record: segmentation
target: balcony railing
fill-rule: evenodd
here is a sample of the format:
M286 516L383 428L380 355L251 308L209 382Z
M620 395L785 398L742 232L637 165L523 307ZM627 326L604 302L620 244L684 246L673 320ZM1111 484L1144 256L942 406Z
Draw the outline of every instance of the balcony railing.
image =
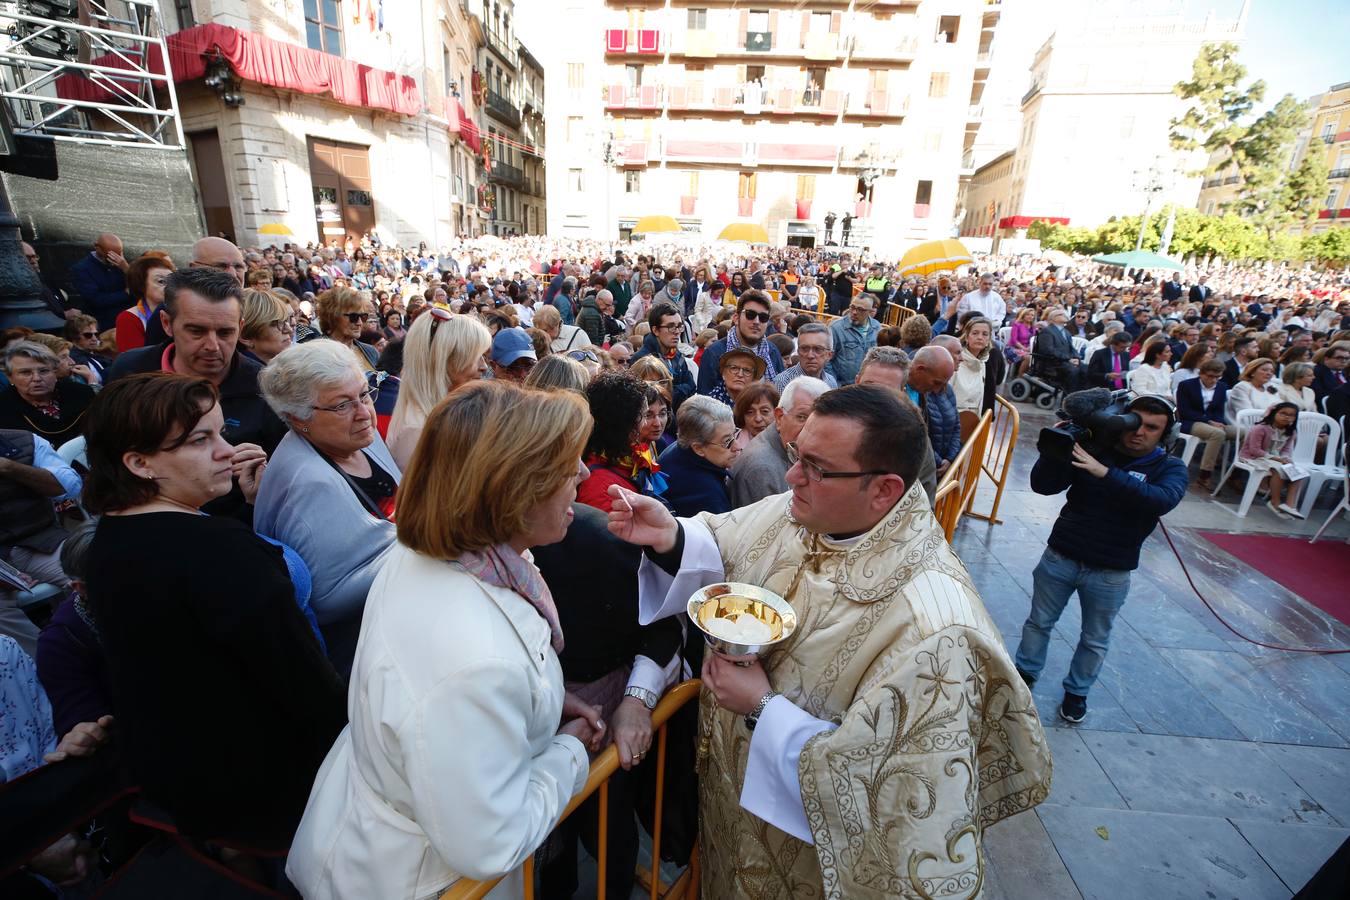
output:
M524 173L520 168L506 163L493 160L492 169L489 176L495 182L518 188L523 188L525 183Z
M911 62L916 56L920 41L916 35L907 35L897 39L879 39L874 36L843 37L833 32L810 32L799 41L793 32L747 32L744 42L737 42L722 31L706 29L689 29L672 33L667 41L671 56L694 59L713 59L721 56L738 57L752 56L783 60L803 60L823 62L833 62L850 53L855 60L867 60L886 65ZM607 51L613 54L647 52L633 47L629 37L621 48L619 38L620 32L616 32L612 40L607 36Z
M1329 172L1328 178L1335 179L1350 177L1350 168L1337 168Z
M485 30L487 45L514 68L519 68L519 57L511 43L505 36L490 30Z
M662 91L659 85L645 85L627 88L623 85L609 85L605 91L605 109L625 109L655 111L660 109L662 102Z
M1321 135L1321 139L1323 143L1329 145L1335 143L1336 139L1336 135L1333 133L1330 133Z
M768 31L747 31L744 45L744 49L750 51L761 51L766 52L772 49L773 45L773 33Z
M487 92L487 101L486 105L487 111L495 117L507 124L517 127L521 124L520 112L507 98L490 89Z
M885 40L870 36L859 35L848 39L849 56L854 60L869 60L881 62L900 60L913 60L917 55L919 39L916 35L908 35L896 40Z
M1232 175L1224 178L1222 184L1227 185L1237 184L1241 180L1239 175Z
M1026 104L1040 92L1042 87L1041 84L1038 83L1033 85L1022 97L1020 101L1022 105Z

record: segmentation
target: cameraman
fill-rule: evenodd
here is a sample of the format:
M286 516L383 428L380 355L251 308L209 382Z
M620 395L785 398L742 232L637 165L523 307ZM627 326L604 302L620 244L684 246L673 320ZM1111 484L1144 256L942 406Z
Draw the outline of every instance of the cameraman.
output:
M1137 428L1120 434L1115 445L1098 460L1080 445L1074 443L1070 465L1042 454L1030 474L1031 488L1039 494L1052 495L1068 489L1067 499L1035 571L1031 610L1015 658L1017 669L1030 687L1044 668L1050 634L1071 595L1077 590L1082 613L1082 632L1065 679L1060 716L1071 724L1081 722L1087 713L1086 695L1097 678L1107 652L1112 624L1128 593L1131 571L1138 567L1140 548L1159 520L1179 503L1187 489L1187 467L1159 445L1176 420L1171 405L1156 396L1141 396L1127 406L1142 420Z

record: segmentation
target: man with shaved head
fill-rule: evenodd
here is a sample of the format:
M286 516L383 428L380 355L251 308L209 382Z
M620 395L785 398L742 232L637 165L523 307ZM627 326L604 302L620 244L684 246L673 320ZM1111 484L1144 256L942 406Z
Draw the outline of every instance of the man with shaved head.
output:
M214 237L203 237L193 244L190 268L212 268L230 275L243 287L247 269L243 254L237 246L224 238ZM153 313L146 325L146 345L162 343L168 340L165 306L161 304Z
M71 285L80 299L80 305L97 318L100 331L114 326L117 314L133 304L126 287L125 274L129 264L123 255L123 243L116 234L102 233L95 239L91 253L74 264L70 271Z

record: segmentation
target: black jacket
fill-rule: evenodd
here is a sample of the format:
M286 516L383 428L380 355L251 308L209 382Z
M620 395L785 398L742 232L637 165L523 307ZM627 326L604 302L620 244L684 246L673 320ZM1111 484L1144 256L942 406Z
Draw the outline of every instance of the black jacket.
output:
M1138 567L1140 548L1161 517L1179 504L1187 489L1188 473L1181 460L1156 447L1152 453L1139 459L1110 450L1101 461L1109 468L1105 477L1098 478L1057 459L1042 456L1036 462L1029 478L1032 489L1041 495L1055 495L1067 489L1068 493L1047 545L1064 556L1089 566L1117 570L1132 570Z
M1201 380L1197 377L1182 381L1178 386L1176 392L1178 418L1183 432L1190 433L1192 423L1226 422L1225 411L1228 388L1222 381L1216 382L1214 393L1208 406L1204 403Z
M668 481L665 496L676 516L690 518L701 512L720 513L731 511L727 470L714 465L690 449L673 443L661 453L658 461Z
M1048 325L1035 335L1034 354L1062 361L1066 361L1077 356L1073 348L1071 339L1063 330L1053 325Z
M1314 379L1311 386L1314 392L1317 403L1317 411L1320 412L1323 398L1347 382L1343 372L1338 373L1320 363L1314 366Z
M1122 377L1119 384L1112 382L1107 376L1113 373L1111 351L1109 346L1095 351L1089 361L1087 372L1088 386L1093 387L1103 387L1113 390L1127 387L1130 368L1130 361L1128 352L1124 351L1118 354L1120 358L1120 373Z
M642 627L638 623L638 572L643 550L617 538L608 531L606 514L583 503L572 503L574 518L562 542L531 548L532 555L554 599L566 644L559 658L566 681L590 682L633 662L634 656L643 655L664 668L681 646L682 632L677 617L670 617Z
M649 332L644 338L640 349L631 356L630 365L643 356L652 355L663 361L672 374L673 386L672 409L677 410L684 400L696 393L697 387L694 377L684 356L677 350L673 358L666 357L655 334Z

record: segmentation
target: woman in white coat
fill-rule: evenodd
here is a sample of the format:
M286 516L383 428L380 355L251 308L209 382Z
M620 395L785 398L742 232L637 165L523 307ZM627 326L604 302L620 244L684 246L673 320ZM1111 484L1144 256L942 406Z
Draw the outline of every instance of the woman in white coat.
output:
M286 872L305 898L431 898L462 877L484 880L507 875L490 896L520 897L524 888L518 869L554 828L567 803L584 785L588 772L587 744L597 748L603 727L596 710L566 697L557 652L564 645L551 595L525 549L562 540L567 530L577 483L587 476L579 458L592 424L584 400L571 392L529 392L497 381L465 385L430 413L404 479L419 488L399 498L398 540L368 597L348 697L350 719L318 773L290 853Z

